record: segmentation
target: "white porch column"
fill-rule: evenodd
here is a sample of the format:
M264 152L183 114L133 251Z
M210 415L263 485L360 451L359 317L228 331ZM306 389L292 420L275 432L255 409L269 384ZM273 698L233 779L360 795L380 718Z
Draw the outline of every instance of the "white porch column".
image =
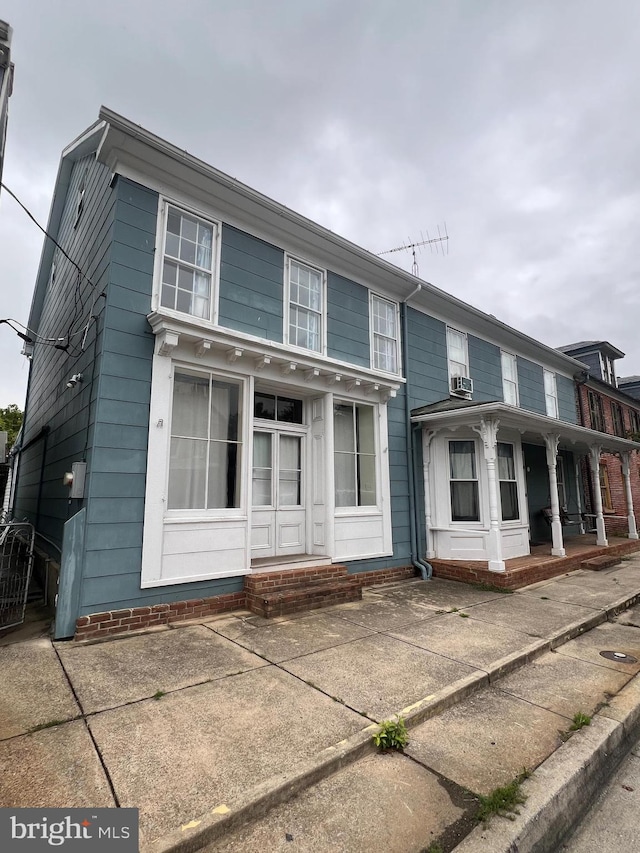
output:
M597 545L604 547L608 546L603 511L601 490L600 483L600 465L601 445L592 445L590 448L590 457L593 485L593 489L596 517Z
M424 430L423 431L423 470L424 490L425 516L427 547L426 556L428 560L436 557L433 538L432 525L431 498L430 482L431 446L434 437L435 437L437 430Z
M502 572L506 570L505 563L502 557L501 522L500 502L498 490L498 481L496 469L496 457L497 435L499 423L498 418L481 418L481 428L472 427L481 436L483 443L489 496L490 526L488 542L488 570L496 572Z
M621 455L622 467L622 471L624 478L625 490L627 503L628 517L628 537L631 539L639 539L634 511L630 477L630 467L631 455L630 451L624 451Z
M546 453L549 477L550 497L552 516L551 526L552 532L552 547L551 552L553 556L561 557L566 555L563 543L562 525L560 518L560 510L557 479L557 457L559 441L559 434L551 433L544 436L546 447Z

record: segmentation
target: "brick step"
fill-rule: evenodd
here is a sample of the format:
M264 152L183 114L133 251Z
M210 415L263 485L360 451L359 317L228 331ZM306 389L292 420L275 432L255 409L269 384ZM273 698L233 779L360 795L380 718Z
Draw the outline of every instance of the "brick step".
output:
M247 594L253 593L272 592L285 589L305 583L320 581L328 582L348 577L346 565L332 564L308 567L303 569L280 570L272 572L259 572L245 577L244 588Z
M250 611L266 618L286 615L362 599L362 588L357 576L338 576L331 580L309 580L262 592L251 592L247 590L247 607Z
M603 555L584 560L581 564L581 568L593 571L601 571L619 564L621 561L619 556L611 555Z

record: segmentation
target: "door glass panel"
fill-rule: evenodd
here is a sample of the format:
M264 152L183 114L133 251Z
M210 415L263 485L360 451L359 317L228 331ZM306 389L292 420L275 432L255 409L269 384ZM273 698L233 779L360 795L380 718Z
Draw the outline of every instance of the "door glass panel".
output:
M296 436L280 436L279 453L279 507L301 506L301 438Z
M272 506L272 434L256 432L254 436L253 449L253 506Z

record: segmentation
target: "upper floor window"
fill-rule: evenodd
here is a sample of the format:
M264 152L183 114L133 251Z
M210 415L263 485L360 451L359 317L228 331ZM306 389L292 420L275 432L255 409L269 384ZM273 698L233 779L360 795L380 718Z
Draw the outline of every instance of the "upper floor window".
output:
M557 390L556 376L554 372L544 369L544 383L545 399L546 413L548 417L559 418Z
M394 373L398 373L398 331L397 304L371 293L370 304L372 348L372 365L374 369Z
M588 403L590 415L590 424L592 429L601 432L605 432L605 425L603 405L601 397L597 394L590 390L587 391Z
M503 392L504 402L510 405L519 406L518 389L517 362L515 355L503 351L501 354L502 374Z
M622 406L617 402L611 400L611 405L612 421L614 434L621 437L625 437L625 432L623 414Z
M321 271L293 259L289 259L288 264L288 344L317 352L322 352L324 335L324 276Z
M240 382L219 378L211 374L177 369L174 376L168 498L168 509L181 510L188 509L197 510L233 508L240 506L242 386Z
M356 507L376 505L375 420L373 406L349 403L335 403L334 408L334 460L335 482L335 507Z
M214 225L184 212L173 206L167 205L161 295L161 306L204 319L211 319L213 265Z
M469 365L467 339L466 334L447 326L447 342L449 373L449 378L457 376L469 377Z
M629 413L631 433L636 434L636 437L640 432L640 417L637 411L633 409L628 409ZM634 439L638 441L638 438Z

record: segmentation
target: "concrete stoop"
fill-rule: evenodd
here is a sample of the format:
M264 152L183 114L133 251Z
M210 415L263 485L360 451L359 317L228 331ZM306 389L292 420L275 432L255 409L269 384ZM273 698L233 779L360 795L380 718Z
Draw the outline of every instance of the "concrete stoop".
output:
M378 755L373 745L374 723L285 772L226 802L213 804L210 810L175 831L142 847L143 853L187 853L201 849L209 853L250 853L265 850L338 851L402 853L428 848L431 841L445 839L446 850L466 835L455 853L549 853L558 849L558 842L581 815L602 782L615 768L640 730L640 680L621 664L605 665L598 650L622 647L633 654L636 627L613 624L614 617L638 601L640 593L626 594L599 613L590 615L490 665L399 711L409 728L410 743L405 755ZM524 766L537 769L522 786L528 800L514 822L496 818L487 830L472 827L475 797L467 792L485 793L515 777ZM599 703L595 697L614 697L596 713L591 724L562 743L574 712L593 713ZM395 820L412 831L387 839L384 827ZM358 790L360 807L349 808L349 792ZM545 706L536 690L547 689L552 701ZM408 773L419 796L406 792ZM551 669L553 688L543 687ZM376 781L369 790L363 783L364 777ZM447 815L438 823L432 815ZM446 810L441 800L445 789Z

